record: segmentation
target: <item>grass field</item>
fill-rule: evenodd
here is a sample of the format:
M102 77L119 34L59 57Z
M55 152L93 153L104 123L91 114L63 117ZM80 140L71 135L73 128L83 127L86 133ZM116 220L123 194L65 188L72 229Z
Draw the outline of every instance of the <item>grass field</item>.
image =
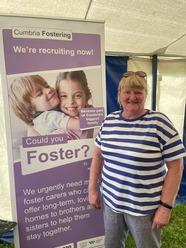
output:
M174 207L172 211L171 218L169 225L163 228L162 237L162 244L161 248L186 248L186 204L179 204ZM126 243L126 248L134 248L136 247L132 237L130 235Z
M161 248L186 248L186 204L178 204L173 208L171 218L169 225L164 228L163 227L162 240L162 244ZM135 244L132 237L129 234L129 237L126 243L126 248L135 248ZM4 244L0 243L0 248L14 248L14 244ZM40 248L38 247L33 247L36 248Z

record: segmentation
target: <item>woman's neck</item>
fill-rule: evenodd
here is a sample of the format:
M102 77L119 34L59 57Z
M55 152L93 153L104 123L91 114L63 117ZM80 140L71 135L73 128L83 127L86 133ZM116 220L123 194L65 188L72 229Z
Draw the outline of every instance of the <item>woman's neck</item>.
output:
M122 114L122 118L123 117L126 119L135 119L141 116L147 112L147 110L145 109L141 109L143 110L137 112L133 112L129 111L131 112L123 110Z

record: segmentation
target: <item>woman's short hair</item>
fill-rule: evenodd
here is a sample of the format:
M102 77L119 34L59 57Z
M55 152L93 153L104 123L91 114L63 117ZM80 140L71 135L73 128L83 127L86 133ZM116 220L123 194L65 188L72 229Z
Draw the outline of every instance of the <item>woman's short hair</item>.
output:
M134 72L130 72L132 73L128 75L130 76L125 76L125 73L119 83L118 89L118 93L117 98L120 105L119 99L122 87L138 88L139 89L145 90L145 91L147 95L147 81L145 77L146 77L146 73L142 74L144 76L139 76L136 71L136 73Z

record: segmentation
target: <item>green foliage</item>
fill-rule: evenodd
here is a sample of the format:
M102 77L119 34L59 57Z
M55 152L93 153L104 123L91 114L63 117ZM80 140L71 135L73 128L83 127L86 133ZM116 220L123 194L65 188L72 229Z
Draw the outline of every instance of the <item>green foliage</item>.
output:
M161 248L186 248L186 204L178 204L180 205L176 205L172 211L171 218L169 225L167 227L163 228L162 237L162 244ZM129 236L126 243L126 248L136 248L134 241L131 235L129 235ZM0 244L0 248L14 248L14 244Z
M172 216L169 225L163 229L162 240L162 248L186 248L186 204L180 204L175 207L172 212Z
M172 211L171 218L169 225L163 228L162 237L162 243L161 248L186 248L186 204L179 204L174 207ZM136 247L133 239L131 235L129 235L129 236L126 243L126 248L134 248Z
M0 248L14 248L14 244L9 244L1 243L0 246Z

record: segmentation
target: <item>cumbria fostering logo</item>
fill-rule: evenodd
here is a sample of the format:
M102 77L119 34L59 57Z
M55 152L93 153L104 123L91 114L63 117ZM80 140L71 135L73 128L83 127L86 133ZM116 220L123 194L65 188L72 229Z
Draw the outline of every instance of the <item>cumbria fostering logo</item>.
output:
M74 248L74 244L72 242L71 244L67 244L62 246L54 247L57 248Z
M104 236L98 236L100 237L96 237L91 239L84 240L77 242L77 247L80 248L103 248L104 246Z
M64 40L71 41L72 39L72 30L54 29L38 28L24 27L12 27L12 37L15 38L24 38L45 39Z

